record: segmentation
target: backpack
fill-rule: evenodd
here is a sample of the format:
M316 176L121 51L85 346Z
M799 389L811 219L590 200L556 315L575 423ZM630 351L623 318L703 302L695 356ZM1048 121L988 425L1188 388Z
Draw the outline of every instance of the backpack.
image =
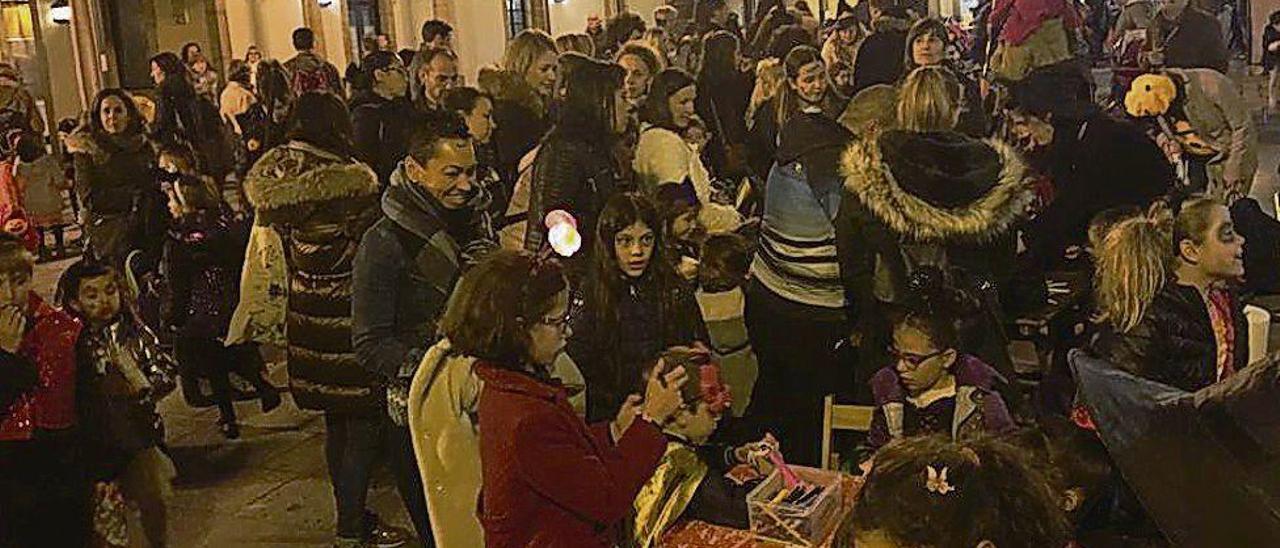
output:
M290 90L295 97L299 97L308 92L336 92L331 87L328 79L327 70L327 66L323 64L318 64L310 69L300 69L292 72L290 82Z

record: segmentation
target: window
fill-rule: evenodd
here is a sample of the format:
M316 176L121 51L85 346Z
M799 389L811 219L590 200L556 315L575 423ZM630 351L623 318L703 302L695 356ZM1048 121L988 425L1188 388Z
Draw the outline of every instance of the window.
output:
M507 26L508 38L513 37L528 27L528 12L526 4L526 0L504 0Z

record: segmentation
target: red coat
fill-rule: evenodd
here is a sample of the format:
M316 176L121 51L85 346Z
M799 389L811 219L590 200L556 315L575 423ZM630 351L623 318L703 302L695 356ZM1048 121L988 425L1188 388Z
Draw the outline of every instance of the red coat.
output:
M68 315L45 304L35 293L30 293L28 309L29 328L19 348L17 358L0 359L0 377L15 374L4 369L12 367L34 367L38 376L37 387L17 397L0 415L0 441L30 441L35 430L59 430L74 427L76 420L76 361L75 346L81 327L80 323Z
M564 388L539 381L531 376L481 363L476 370L484 383L478 407L483 484L479 512L487 547L564 547L581 548L612 546L617 526L630 513L636 496L655 471L667 443L657 427L638 418L615 445L610 442L607 423L590 427L571 409Z

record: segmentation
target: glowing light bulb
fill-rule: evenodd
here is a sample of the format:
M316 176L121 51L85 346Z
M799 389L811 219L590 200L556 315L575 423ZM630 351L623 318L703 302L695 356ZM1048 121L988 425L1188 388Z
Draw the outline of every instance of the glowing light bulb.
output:
M567 212L563 210L556 210L548 213L545 219L545 224L548 230L547 239L552 249L559 255L563 257L570 257L582 247L582 239L576 225L576 220Z

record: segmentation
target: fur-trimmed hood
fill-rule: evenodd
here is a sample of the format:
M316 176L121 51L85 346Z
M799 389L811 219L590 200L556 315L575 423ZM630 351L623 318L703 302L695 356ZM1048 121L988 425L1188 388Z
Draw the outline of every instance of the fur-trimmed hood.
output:
M269 151L256 163L247 175L244 186L246 195L255 209L266 212L307 204L377 195L379 191L378 179L372 169L360 162L345 159L306 143L293 141Z
M137 134L132 137L120 139L105 137L100 138L87 129L82 128L68 135L64 142L67 152L74 154L84 154L92 157L98 162L104 161L108 154L118 151L138 151L150 145L145 136L141 134Z
M1010 146L998 140L975 140L956 133L920 133L894 130L886 132L878 137L855 140L845 151L842 162L846 190L854 196L877 218L895 232L917 242L956 241L984 242L1007 232L1013 224L1024 217L1034 197L1024 162Z

